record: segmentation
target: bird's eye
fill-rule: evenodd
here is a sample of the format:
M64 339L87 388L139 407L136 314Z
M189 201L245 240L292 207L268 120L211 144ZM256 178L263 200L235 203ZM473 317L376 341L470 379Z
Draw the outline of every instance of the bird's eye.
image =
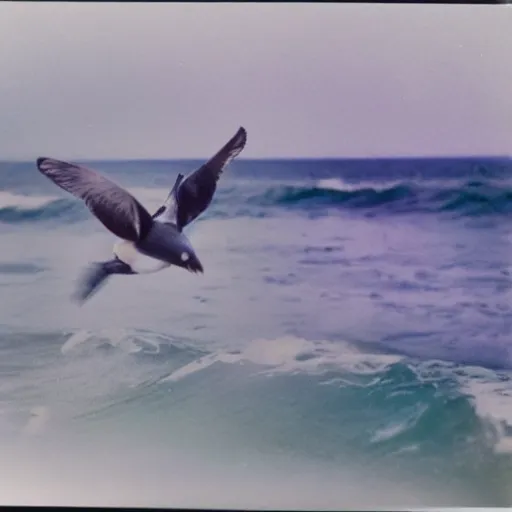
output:
M186 262L190 257L188 253L187 252L183 252L181 255L181 260L184 262Z

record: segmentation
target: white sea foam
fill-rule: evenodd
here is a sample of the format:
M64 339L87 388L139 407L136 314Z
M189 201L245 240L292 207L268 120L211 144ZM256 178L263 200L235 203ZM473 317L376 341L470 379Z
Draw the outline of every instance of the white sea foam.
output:
M135 343L136 334L127 329L118 328L118 329L113 328L111 329L104 329L97 331L91 331L83 329L78 331L71 335L61 347L61 353L66 354L76 350L79 346L85 344L92 348L102 345L107 344L113 347L119 348L124 351L130 353L140 352L141 346ZM155 344L155 341L150 344Z
M52 196L36 196L16 194L9 191L0 191L0 208L17 208L21 210L29 210L42 207L58 199L58 197Z
M319 189L347 192L351 192L366 189L372 189L378 191L382 191L399 185L404 182L398 180L392 181L368 181L351 183L339 178L325 178L317 181L316 185Z
M327 369L336 368L353 373L370 375L381 372L391 365L400 361L402 357L391 355L365 353L349 343L321 341L312 341L292 336L285 336L275 339L256 339L250 342L240 352L221 352L200 358L175 371L163 380L168 381L175 381L207 368L217 362L231 364L247 362L266 367L261 373L293 373L297 372L318 373L324 373Z

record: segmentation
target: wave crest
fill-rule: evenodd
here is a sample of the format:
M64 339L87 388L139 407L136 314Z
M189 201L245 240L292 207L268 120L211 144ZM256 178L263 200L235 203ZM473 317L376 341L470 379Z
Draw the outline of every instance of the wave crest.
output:
M43 196L31 196L15 194L7 191L0 191L0 222L11 223L42 221L56 218L65 213L68 221L79 220L83 218L81 214L85 207L73 199Z
M267 187L264 191L256 194L234 190L227 197L218 197L211 209L205 213L205 218L236 216L258 216L264 214L262 208L271 213L273 208L314 212L330 211L334 209L347 210L362 210L371 213L428 213L467 217L512 214L512 183L508 181L469 181L463 182L450 180L409 182L405 181L369 182L350 183L337 178L321 179L311 185L287 184ZM66 222L80 222L90 217L86 207L82 202L70 197L28 196L0 190L0 223L15 223L53 220L65 215ZM140 198L149 210L155 210L166 195L166 189L134 189L135 196Z
M476 216L498 214L507 215L512 213L512 188L505 182L468 181L463 183L445 182L384 182L348 183L338 179L319 180L314 186L282 186L268 189L260 198L262 204L293 208L311 209L316 208L383 209L387 211L405 213L413 212L436 213L449 212L463 216Z

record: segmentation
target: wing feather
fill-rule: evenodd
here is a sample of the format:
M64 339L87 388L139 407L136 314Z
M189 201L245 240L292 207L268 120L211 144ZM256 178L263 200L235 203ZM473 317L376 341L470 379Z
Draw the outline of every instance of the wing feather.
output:
M40 172L61 188L83 201L89 209L104 226L114 234L123 239L136 242L144 238L151 228L153 222L150 214L134 197L125 190L99 173L88 168L67 162L45 157L37 158L37 166Z

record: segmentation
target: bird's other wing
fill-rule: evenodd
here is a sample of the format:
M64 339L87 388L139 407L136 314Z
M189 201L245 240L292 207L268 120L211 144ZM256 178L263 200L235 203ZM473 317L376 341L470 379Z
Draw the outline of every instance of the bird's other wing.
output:
M144 238L151 228L153 221L149 213L130 193L97 172L85 167L50 158L42 157L37 159L38 170L61 188L83 201L89 209L104 226L118 237L129 241L136 242Z
M199 168L192 173L182 182L177 191L177 226L180 231L203 213L210 204L216 190L216 185L221 175L227 166L244 148L247 140L247 131L241 126L236 133L218 152Z
M189 176L186 181L190 180L196 182L206 179L208 177L214 178L217 182L221 175L230 162L239 155L246 145L247 139L247 133L244 127L240 127L233 137L213 156L203 165Z

